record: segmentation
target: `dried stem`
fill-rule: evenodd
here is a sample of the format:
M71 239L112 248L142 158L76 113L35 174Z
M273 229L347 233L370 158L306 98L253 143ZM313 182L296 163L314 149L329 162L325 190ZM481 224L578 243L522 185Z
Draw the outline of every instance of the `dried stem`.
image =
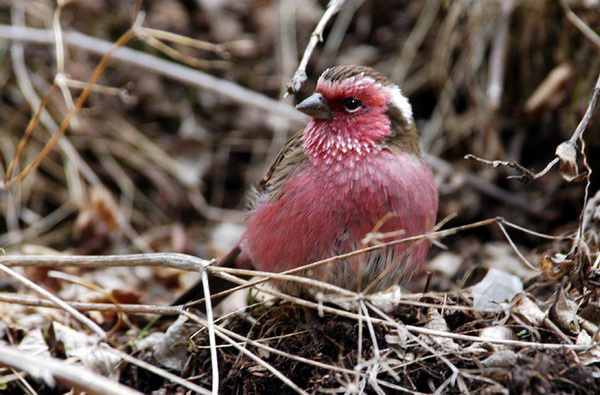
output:
M66 304L79 311L94 311L118 313L137 314L153 314L169 316L170 315L177 315L181 314L181 308L177 306L140 305L132 304L119 304L97 303L90 303L65 301ZM0 293L0 302L6 303L17 304L26 306L46 308L59 308L56 304L48 300L27 296L18 295L7 293Z
M495 167L502 166L514 168L522 174L519 176L511 176L508 178L514 178L526 182L534 180L543 176L549 172L560 160L557 156L539 173L534 173L520 164L515 162L495 160L491 161L483 159L471 154L467 154L464 159L472 159ZM577 127L569 140L565 142L574 146L577 147L577 143L583 134L593 114L597 101L598 96L600 93L600 73L595 85L585 113Z
M53 148L60 138L66 131L70 124L73 118L86 101L90 93L92 88L104 70L116 50L127 42L134 34L133 28L122 35L111 47L104 55L94 70L85 88L80 95L74 107L65 117L59 127L58 131L53 135L40 152L14 179L3 182L0 182L0 190L9 188L16 183L20 182L24 178L33 170L34 170Z
M212 386L212 393L216 395L218 394L219 384L219 374L217 353L215 335L215 328L212 307L212 298L205 298L206 315L211 356ZM204 295L210 295L209 281L207 272L203 271L201 275L201 279L203 286Z
M4 265L0 263L0 270L6 274L41 296L49 300L54 304L72 316L78 321L87 327L100 337L101 340L105 339L106 333L93 321L48 291L34 283L30 280Z
M77 389L77 392L84 392L88 394L101 395L105 394L110 395L139 395L140 393L130 388L82 367L66 363L59 359L39 356L35 356L16 348L0 345L0 365L9 366L19 370L25 371L31 376L42 380L52 387L57 383Z
M583 34L587 38L600 50L600 36L593 31L595 30L592 29L573 12L565 0L558 0L569 21L579 29Z
M309 60L317 44L323 41L323 30L331 18L343 7L345 0L330 0L328 6L311 35L311 36L298 67L287 87L287 91L284 95L284 99L289 94L294 94L298 92L303 84L307 79L306 69Z
M306 119L304 115L289 105L273 99L229 81L214 77L206 73L135 50L129 48L121 47L113 55L113 60L127 63L159 74L183 83L200 88L239 103L263 110L269 113L276 114L296 123L304 123ZM0 38L4 39L49 44L54 43L54 35L52 31L34 28L0 25ZM112 43L76 32L64 32L63 36L64 42L72 46L83 49L92 53L104 54L113 47Z

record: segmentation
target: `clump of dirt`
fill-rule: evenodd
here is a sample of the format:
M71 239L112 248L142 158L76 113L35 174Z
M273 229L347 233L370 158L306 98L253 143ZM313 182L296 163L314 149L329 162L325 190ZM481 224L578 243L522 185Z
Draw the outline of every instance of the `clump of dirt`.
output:
M587 394L596 393L600 387L600 368L593 366L585 366L580 363L573 352L566 350L528 350L519 355L515 365L511 369L507 386L513 393L526 394L549 393L574 394Z
M486 345L473 350L471 342L440 343L422 335L397 341L398 329L393 325L374 323L372 333L365 322L332 314L318 315L287 302L278 302L271 306L258 306L231 317L221 326L244 337L279 350L284 356L241 341L240 345L259 357L305 391L314 393L359 387L365 393L376 393L377 386L387 392L403 389L428 393L444 387L444 393L460 393L452 366L457 369L466 389L470 391L484 391L509 390L515 393L590 393L600 386L600 368L578 364L576 355L568 350L502 349L514 356L514 364L496 364L492 370L485 360L499 354L501 349ZM219 392L231 394L260 393L296 393L263 364L257 362L226 342L217 341L220 378ZM199 331L188 344L188 356L180 376L209 389L211 384L211 359L207 329L198 326ZM133 366L128 366L120 377L122 382L145 393L161 388L162 393L178 393L182 388ZM473 311L463 310L443 315L452 333L475 334L481 329L492 325L499 316L496 312L475 320ZM427 326L431 319L426 308L402 306L390 313L395 323ZM361 367L359 377L352 374L356 366ZM318 366L299 360L303 358L322 365ZM513 325L513 332L521 332L523 328ZM448 299L450 305L456 302Z

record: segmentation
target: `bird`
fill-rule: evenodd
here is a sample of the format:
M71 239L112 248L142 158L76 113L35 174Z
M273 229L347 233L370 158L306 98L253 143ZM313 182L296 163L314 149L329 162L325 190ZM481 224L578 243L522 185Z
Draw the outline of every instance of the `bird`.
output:
M428 233L434 228L438 209L438 193L432 172L420 152L418 131L415 124L411 105L398 86L381 73L369 67L357 65L340 65L326 69L318 79L314 93L299 103L296 108L309 116L306 127L293 135L280 151L267 173L251 194L251 207L247 215L246 228L240 240L229 253L217 260L218 265L278 273L364 248L367 235L377 231L379 242ZM384 290L411 277L425 261L431 242L426 238L411 243L400 243L334 261L296 274L357 292L375 292ZM275 286L280 290L294 296L309 296L314 293L314 286L287 280L275 280ZM203 297L202 285L199 281L173 303L182 304ZM235 285L223 279L216 279L210 283L211 294Z

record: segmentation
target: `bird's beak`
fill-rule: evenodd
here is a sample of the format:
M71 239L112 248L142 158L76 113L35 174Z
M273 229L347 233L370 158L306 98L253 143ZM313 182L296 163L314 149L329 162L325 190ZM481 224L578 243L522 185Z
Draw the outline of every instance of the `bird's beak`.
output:
M310 116L315 119L322 120L328 120L332 117L332 112L325 99L321 93L315 93L296 105L296 109Z

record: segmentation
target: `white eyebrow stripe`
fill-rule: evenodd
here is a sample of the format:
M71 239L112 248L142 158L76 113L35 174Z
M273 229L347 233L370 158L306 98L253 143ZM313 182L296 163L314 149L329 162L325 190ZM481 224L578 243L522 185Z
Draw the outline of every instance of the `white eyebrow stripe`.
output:
M391 99L390 104L399 109L404 118L409 121L413 121L413 115L412 108L406 96L403 95L399 87L395 86L391 87L384 87L391 95Z

